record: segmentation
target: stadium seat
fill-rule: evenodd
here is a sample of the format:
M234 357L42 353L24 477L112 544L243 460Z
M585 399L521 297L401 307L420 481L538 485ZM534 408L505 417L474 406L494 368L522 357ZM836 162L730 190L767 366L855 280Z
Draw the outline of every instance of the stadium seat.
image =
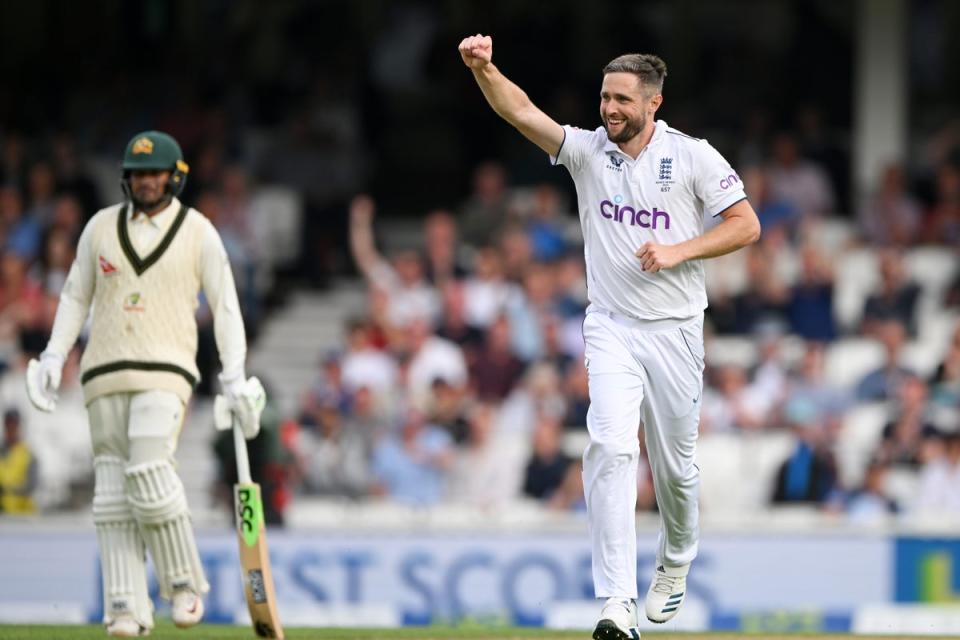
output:
M889 420L891 411L889 403L883 402L859 404L847 412L843 419L841 428L837 438L836 453L841 485L847 489L855 489L861 485L868 464L881 440L883 428Z
M707 512L716 513L752 512L761 510L767 505L773 492L774 480L780 465L788 456L796 441L789 432L770 432L766 433L733 433L707 434L701 437L698 443L696 458L701 471L701 483L700 488L702 508Z
M853 389L862 377L883 365L885 358L884 348L878 341L866 338L845 338L828 344L825 351L824 372L827 381L839 387L847 389Z
M952 282L960 267L960 257L957 252L945 247L925 246L911 249L904 255L904 265L907 277L921 285L925 291L930 291L938 295Z
M734 366L749 369L757 363L758 355L757 347L754 341L747 337L729 336L712 336L706 340L706 361L708 365L713 367Z
M878 259L875 251L871 249L859 249L843 253L835 262L835 280L834 317L843 330L852 331L859 327L866 299L876 288L879 282Z

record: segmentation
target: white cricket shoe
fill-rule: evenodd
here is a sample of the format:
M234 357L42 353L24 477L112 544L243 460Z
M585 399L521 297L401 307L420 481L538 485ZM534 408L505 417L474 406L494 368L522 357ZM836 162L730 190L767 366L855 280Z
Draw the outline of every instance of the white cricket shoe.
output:
M608 598L603 607L593 635L593 640L640 640L640 633L638 627L637 605L634 600L625 598Z
M647 618L653 623L663 623L673 618L678 612L684 601L686 589L686 577L689 571L690 563L679 567L667 567L661 564L656 569L645 599L645 609Z
M172 598L172 618L175 625L179 628L188 628L193 626L200 622L204 613L204 606L202 598L192 589L187 588L175 591Z
M128 614L121 614L114 618L113 620L106 628L107 635L113 637L132 638L149 636L150 629L142 625L134 619L132 615Z

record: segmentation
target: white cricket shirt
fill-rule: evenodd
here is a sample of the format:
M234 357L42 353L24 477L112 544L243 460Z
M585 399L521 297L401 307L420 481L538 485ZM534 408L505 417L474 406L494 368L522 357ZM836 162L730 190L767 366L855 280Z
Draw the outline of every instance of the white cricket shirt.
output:
M583 236L589 302L603 309L637 319L685 319L701 313L707 306L702 260L689 260L672 269L651 273L643 271L635 252L647 241L663 244L676 244L703 234L703 213L715 216L746 197L740 178L725 159L704 140L693 138L671 128L663 121L657 121L652 139L635 161L610 141L603 126L591 131L564 125L565 137L558 153L551 161L566 166L575 182Z

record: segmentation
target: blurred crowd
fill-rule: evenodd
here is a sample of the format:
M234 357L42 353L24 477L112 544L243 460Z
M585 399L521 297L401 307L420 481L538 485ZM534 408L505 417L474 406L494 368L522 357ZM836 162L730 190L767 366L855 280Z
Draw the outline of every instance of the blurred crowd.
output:
M284 507L301 495L424 506L453 503L491 510L523 500L564 512L584 509L579 456L585 442L588 393L581 329L587 296L579 223L570 192L551 183L516 184L502 163L486 161L474 168L470 193L455 207L425 211L415 244L381 235L377 222L389 216L370 195L357 195L347 204L344 252L367 286L367 312L346 321L341 348L325 354L295 416L268 412L253 462L266 486L268 520L280 523ZM708 265L707 365L701 425L704 457L721 438L787 437L761 492L763 504L797 503L859 518L919 510L960 513L960 267L960 133L948 126L929 145L924 169L890 166L853 216L840 216L843 188L834 153L797 132L745 138L736 161L763 228L761 243ZM29 412L22 384L24 365L46 344L59 296L85 219L115 196L116 171L84 160L70 135L30 140L8 131L0 139L0 397L4 413L4 439L0 449L0 507L7 512L69 508L89 486L91 463L77 373L79 347L68 360L56 415ZM207 146L199 147L184 199L215 221L231 257L251 341L255 339L285 265L273 227L284 204L271 191L269 179ZM208 382L218 370L209 312L201 304L199 365ZM641 461L637 510L656 509L649 469ZM223 469L229 469L229 441L217 443ZM292 232L294 240L312 224L307 215Z
M742 177L764 228L761 243L708 265L707 358L701 427L704 482L721 484L705 497L703 509L721 508L709 498L718 491L736 492L737 475L710 474L716 441L770 437L775 446L768 476L746 470L739 473L752 485L765 480L758 506L793 504L864 520L917 512L960 514L960 145L933 157L927 202L913 192L902 167L889 166L853 218L838 216L837 179L798 134L773 135L753 156L744 148ZM581 329L586 303L586 279L575 203L550 184L512 186L503 165L483 162L474 172L472 193L455 209L426 212L418 247L376 241L376 202L368 195L357 196L350 205L350 248L368 287L368 313L346 324L342 350L324 355L317 380L305 394L288 442L300 492L355 500L384 499L410 505L457 504L493 510L526 499L560 511L583 509L579 454L584 446L588 392ZM638 477L638 510L657 509L649 469L642 460Z

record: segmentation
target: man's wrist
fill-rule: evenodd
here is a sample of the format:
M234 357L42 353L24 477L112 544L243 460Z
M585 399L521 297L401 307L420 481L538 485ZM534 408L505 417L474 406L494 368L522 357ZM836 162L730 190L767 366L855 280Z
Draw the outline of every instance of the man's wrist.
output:
M65 357L59 353L53 351L48 348L40 354L39 359L42 362L51 362L62 367L65 361Z

